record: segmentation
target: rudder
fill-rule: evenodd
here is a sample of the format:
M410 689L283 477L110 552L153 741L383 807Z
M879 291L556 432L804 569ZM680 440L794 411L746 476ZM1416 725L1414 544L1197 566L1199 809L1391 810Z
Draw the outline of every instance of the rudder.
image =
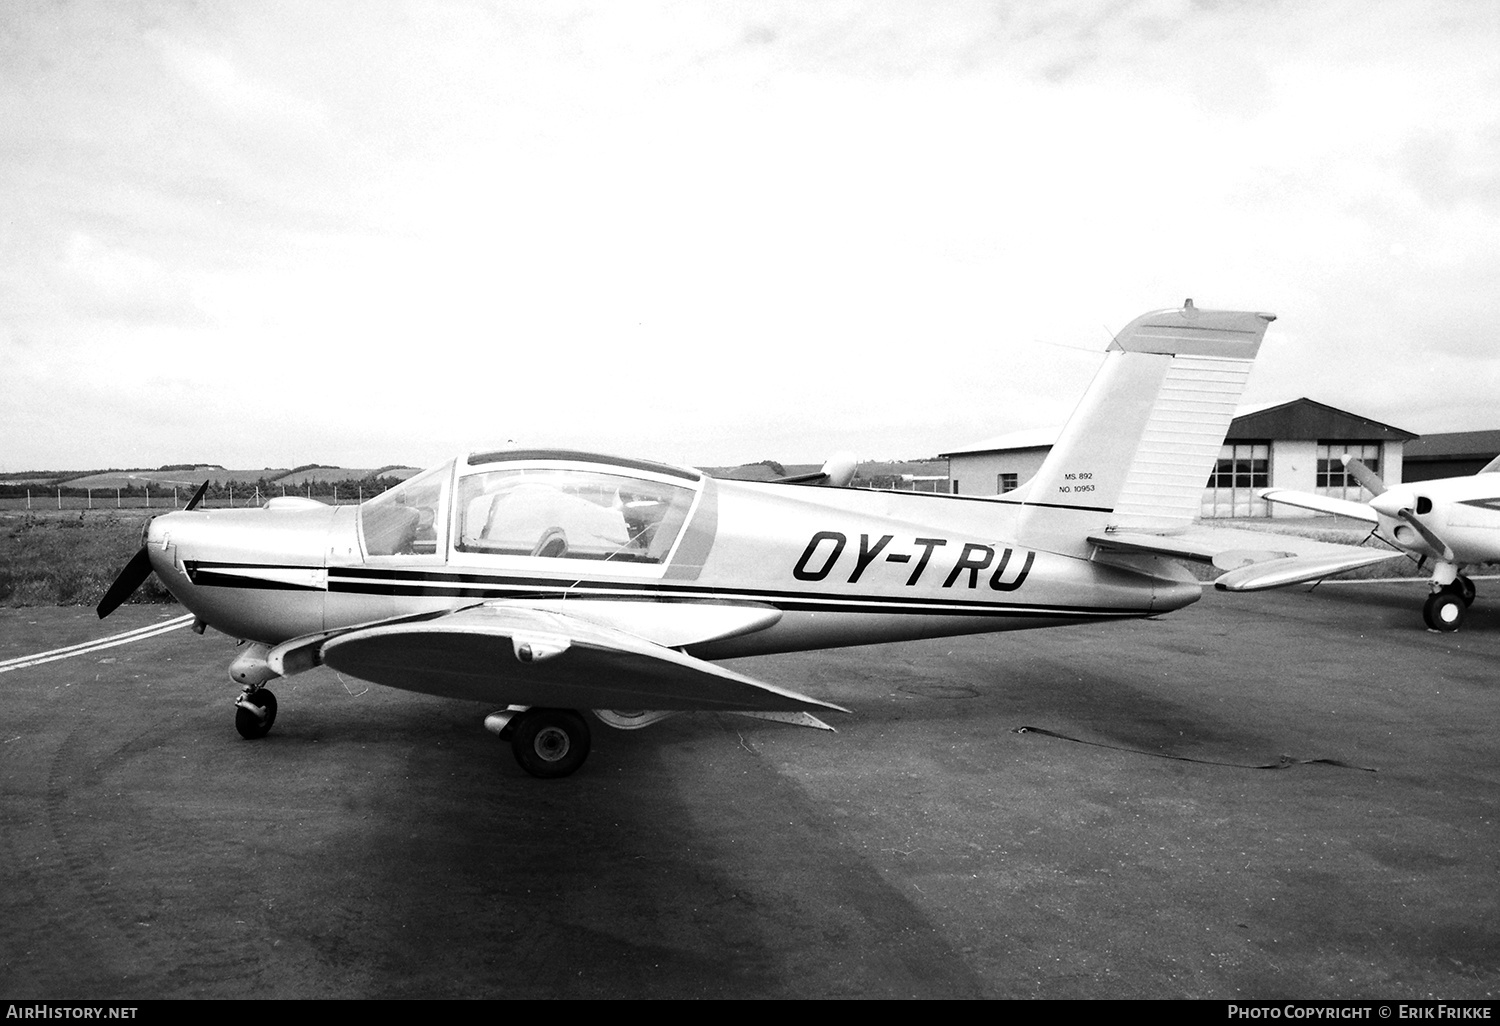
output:
M1183 308L1151 312L1136 319L1118 334L1107 350L1104 363L1026 492L1018 525L1018 543L1061 552L1087 554L1087 535L1102 530L1168 531L1188 526L1198 514L1206 480L1215 463L1272 314L1196 309L1190 299Z

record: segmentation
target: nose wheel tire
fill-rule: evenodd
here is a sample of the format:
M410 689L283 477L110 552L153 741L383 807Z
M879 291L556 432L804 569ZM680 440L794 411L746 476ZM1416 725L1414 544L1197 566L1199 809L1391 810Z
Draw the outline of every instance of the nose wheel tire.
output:
M262 738L269 732L276 718L277 704L274 694L267 689L261 688L254 692L242 695L236 708L235 725L238 732L243 738L251 740ZM257 706L260 712L246 706Z
M1430 595L1424 607L1424 618L1429 628L1444 632L1450 632L1458 630L1464 620L1468 607L1461 594L1446 590Z
M551 779L564 777L576 771L587 758L591 744L590 730L584 718L571 710L557 709L531 709L517 715L512 724L511 742L516 762L528 773L538 778Z

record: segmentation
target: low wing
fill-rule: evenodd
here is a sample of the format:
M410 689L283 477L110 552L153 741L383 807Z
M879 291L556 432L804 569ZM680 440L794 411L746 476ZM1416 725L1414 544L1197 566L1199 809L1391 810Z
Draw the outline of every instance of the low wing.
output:
M746 711L849 710L762 682L603 623L567 611L497 603L472 607L430 620L384 624L354 630L329 639L321 645L321 660L332 668L388 686L451 697L503 704L574 708Z
M740 636L769 627L781 619L780 609L755 603L685 602L668 604L631 600L589 600L571 599L537 604L531 607L569 615L596 625L616 628L670 649ZM454 614L440 611L388 618L300 636L274 647L268 655L268 664L279 676L291 676L321 664L323 647L333 638L371 628L427 621Z
M1256 493L1264 500L1323 513L1329 513L1362 521L1373 525L1379 522L1378 514L1367 504L1358 502L1285 489L1270 488Z

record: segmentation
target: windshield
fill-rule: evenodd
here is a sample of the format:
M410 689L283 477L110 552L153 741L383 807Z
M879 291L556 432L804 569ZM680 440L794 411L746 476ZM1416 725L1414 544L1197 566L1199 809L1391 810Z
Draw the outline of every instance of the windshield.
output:
M528 468L499 470L471 475L460 481L457 495L458 519L455 547L462 552L658 563L665 561L684 524L696 493L691 488L591 469Z
M411 554L433 555L438 549L437 525L443 501L452 472L453 460L415 476L362 504L360 518L361 529L367 556Z

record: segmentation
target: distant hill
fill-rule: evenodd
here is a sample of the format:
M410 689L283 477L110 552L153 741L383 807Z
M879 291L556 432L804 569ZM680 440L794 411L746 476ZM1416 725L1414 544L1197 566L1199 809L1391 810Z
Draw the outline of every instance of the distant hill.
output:
M274 485L290 488L303 486L309 482L342 483L389 477L404 480L418 473L422 468L391 466L376 468L346 468L318 466L285 472L271 481Z
M305 465L295 468L230 469L216 464L181 465L166 468L90 471L28 471L0 474L0 488L123 490L149 488L152 494L174 490L194 490L206 480L214 492L231 488L238 494L262 488L266 495L305 490L310 486L318 494L320 485L354 489L362 482L384 479L406 480L424 468L390 464L373 468L348 468L320 465ZM859 463L853 483L855 487L940 489L931 482L912 482L910 478L946 477L949 469L945 458L904 461L867 461ZM710 476L728 479L763 481L815 473L822 464L785 464L769 459L739 466L698 468Z

